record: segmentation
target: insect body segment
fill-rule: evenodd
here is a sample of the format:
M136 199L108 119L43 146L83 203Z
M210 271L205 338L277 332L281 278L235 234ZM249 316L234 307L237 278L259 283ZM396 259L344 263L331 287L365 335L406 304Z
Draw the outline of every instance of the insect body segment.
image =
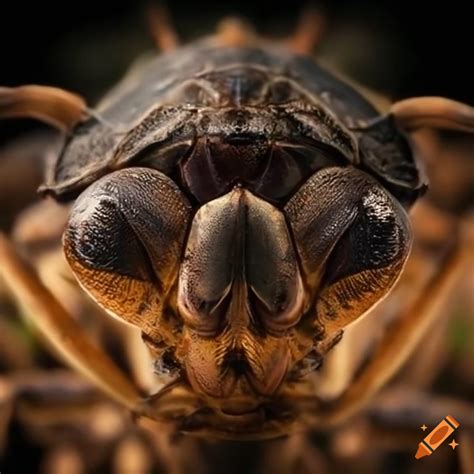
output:
M170 384L145 404L141 414L180 423L180 429L187 431L213 430L228 437L277 435L302 417L298 404L313 382L312 375L347 326L367 312L390 291L403 269L411 244L411 232L406 211L426 186L401 129L404 123L423 125L423 115L414 102L394 108L394 115L379 117L374 108L354 90L317 65L313 60L267 46L219 47L210 39L157 58L125 78L98 107L96 113L74 126L69 119L64 146L42 189L62 202L76 199L62 240L66 257L81 286L110 314L139 328L159 370L173 374ZM474 120L472 110L449 101L448 121L470 127ZM429 110L429 124L437 123L447 103L436 102ZM37 117L36 105L46 103L36 98L23 109ZM0 116L17 116L15 111L0 104Z
M164 92L161 105L155 105L125 135L113 138L110 150L94 166L106 175L89 185L74 204L64 241L67 258L83 287L109 312L141 328L145 340L158 359L165 357L176 367L180 383L187 384L216 411L242 416L261 411L287 382L297 383L309 358L323 358L319 348L338 337L342 329L372 307L394 284L408 255L411 234L404 209L364 167L357 136L350 131L346 115L339 116L323 99L276 68L233 63L206 73L198 73ZM73 136L59 161L56 176L64 175L63 165L84 147ZM229 51L226 58L252 56L256 51ZM215 51L216 62L225 60L220 50ZM69 189L88 183L82 178ZM78 140L84 140L80 126Z

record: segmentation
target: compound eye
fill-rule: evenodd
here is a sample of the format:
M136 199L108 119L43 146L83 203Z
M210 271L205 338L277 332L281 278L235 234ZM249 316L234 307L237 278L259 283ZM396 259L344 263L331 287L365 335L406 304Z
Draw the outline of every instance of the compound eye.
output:
M397 280L409 253L411 237L407 215L401 205L372 178L363 172L350 167L325 169L314 175L287 204L285 211L291 225L304 272L313 297L317 318L329 334L346 326L366 312L387 293Z
M103 308L128 322L141 327L155 320L162 311L164 297L172 285L178 272L182 250L192 208L176 185L167 177L158 171L141 168L131 168L112 173L98 180L80 195L72 209L69 222L65 232L63 242L66 256L73 271L81 284Z

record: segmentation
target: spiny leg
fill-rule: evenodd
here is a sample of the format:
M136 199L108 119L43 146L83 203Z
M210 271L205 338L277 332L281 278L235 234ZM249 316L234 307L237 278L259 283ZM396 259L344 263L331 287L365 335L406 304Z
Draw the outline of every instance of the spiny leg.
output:
M366 404L376 391L380 389L394 374L407 359L413 351L436 317L438 308L448 295L470 256L467 245L453 244L441 262L438 270L427 283L413 303L399 315L395 322L388 330L374 354L361 372L342 396L334 402L324 406L316 416L316 423L335 424L342 422Z
M45 338L67 361L87 378L121 404L133 411L137 411L142 401L142 397L130 381L107 355L91 343L75 320L70 316L53 295L43 284L33 270L24 263L6 237L0 233L0 274L33 323Z

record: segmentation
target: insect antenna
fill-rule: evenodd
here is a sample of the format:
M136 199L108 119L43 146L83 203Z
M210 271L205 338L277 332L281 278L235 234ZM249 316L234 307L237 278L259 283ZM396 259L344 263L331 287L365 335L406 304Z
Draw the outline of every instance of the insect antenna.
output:
M17 118L33 118L48 124L64 132L71 130L76 124L87 118L88 114L86 103L83 98L71 92L59 88L53 87L33 85L25 85L17 87L0 87L0 119Z
M150 3L147 9L147 21L149 30L155 45L157 49L163 52L168 52L177 49L179 45L179 39L170 16L169 10L165 5L161 4Z
M326 16L318 9L314 6L310 5L303 9L293 34L286 38L284 42L289 49L295 53L300 54L311 54L317 49L324 35L326 28Z

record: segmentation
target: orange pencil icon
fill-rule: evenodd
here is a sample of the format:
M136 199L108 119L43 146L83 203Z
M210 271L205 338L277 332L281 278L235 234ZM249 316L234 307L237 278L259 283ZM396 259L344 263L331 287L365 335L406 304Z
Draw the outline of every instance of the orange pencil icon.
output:
M453 417L448 415L419 443L415 458L419 459L423 457L431 455L447 438L458 428L459 424Z

